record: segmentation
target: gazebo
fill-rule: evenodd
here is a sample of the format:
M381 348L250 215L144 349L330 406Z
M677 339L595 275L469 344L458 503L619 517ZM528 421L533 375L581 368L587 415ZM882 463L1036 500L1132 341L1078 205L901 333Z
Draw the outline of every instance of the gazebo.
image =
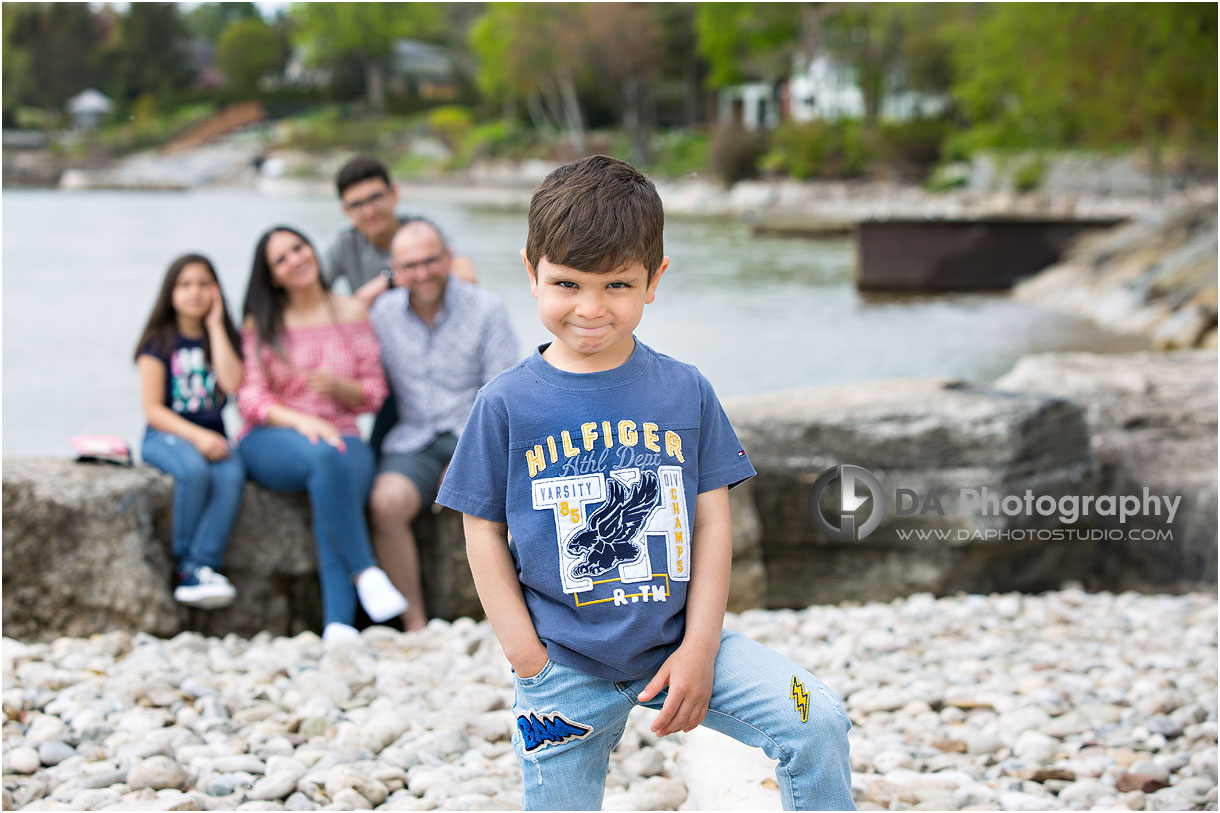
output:
M66 109L72 121L73 128L79 130L91 130L97 128L113 109L113 102L106 96L96 89L90 88L82 91L69 99L66 103Z

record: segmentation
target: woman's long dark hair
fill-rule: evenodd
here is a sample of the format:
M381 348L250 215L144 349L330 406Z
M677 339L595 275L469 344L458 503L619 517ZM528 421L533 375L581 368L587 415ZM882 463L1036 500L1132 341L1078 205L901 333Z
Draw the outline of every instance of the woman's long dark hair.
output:
M212 263L203 255L191 253L179 257L172 262L167 270L152 310L135 349L133 358L137 360L145 352L150 350L156 355L167 356L172 352L178 330L177 318L172 301L173 292L182 271L190 264L201 264L207 269L217 287L221 301L225 334L240 359L242 353L241 338L229 315L220 281ZM207 364L211 365L210 337L205 329L202 344Z
M243 317L253 317L258 345L268 345L275 353L280 351L280 339L284 331L283 313L288 294L274 282L267 256L267 247L270 237L277 232L285 232L295 235L313 250L319 269L319 282L324 292L329 290L329 286L322 274L316 250L311 241L295 228L279 225L271 228L264 233L257 242L250 276L243 306Z

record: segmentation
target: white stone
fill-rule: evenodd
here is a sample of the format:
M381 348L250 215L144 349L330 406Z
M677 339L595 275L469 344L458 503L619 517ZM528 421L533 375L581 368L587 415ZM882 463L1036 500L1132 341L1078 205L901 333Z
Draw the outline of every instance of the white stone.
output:
M902 750L892 749L883 751L874 756L872 762L877 771L884 774L888 774L897 769L913 766L914 760L911 754Z
M1114 786L1091 779L1083 779L1077 781L1060 791L1058 797L1061 802L1073 809L1086 809L1091 807L1097 800L1114 792Z
M1008 811L1033 811L1056 810L1063 809L1060 801L1050 796L1035 795L1027 793L1011 792L1000 793L999 800L1002 809Z
M42 765L41 757L35 748L27 746L20 746L4 752L4 774L31 774L37 771Z
M1161 782L1168 783L1170 775L1169 771L1164 767L1151 760L1140 760L1131 764L1127 769L1129 773L1141 775L1153 778Z
M372 809L373 805L365 798L353 788L348 787L340 790L332 796L332 804L322 809L347 810L365 810Z
M1013 748L1014 754L1028 763L1039 764L1050 762L1061 747L1060 741L1034 730L1026 730L1019 735Z
M134 763L129 770L127 776L127 784L133 790L148 788L155 790L181 788L188 779L187 772L171 757L156 755Z
M210 767L213 772L220 773L243 772L253 774L264 774L267 766L263 761L251 755L242 754L240 755L232 755L219 757L213 760Z
M1138 790L1134 790L1126 793L1120 794L1118 798L1118 802L1129 810L1144 810L1146 803L1146 796L1144 792Z
M967 745L967 754L990 754L1000 749L1001 743L997 734L993 731L981 730L969 730L962 732L961 737Z
M280 773L262 777L256 781L248 794L249 798L256 800L271 800L284 799L296 790L299 775L291 773Z
M1189 765L1192 771L1195 775L1209 778L1214 784L1217 780L1217 748L1213 747L1194 754L1190 759Z
M1193 805L1173 788L1168 787L1146 796L1145 809L1155 811L1172 811L1193 809Z
M621 760L621 767L628 777L642 777L646 778L660 774L664 768L664 761L660 752L654 748L643 748Z
M48 766L55 766L75 755L76 751L70 745L58 740L50 740L40 744L38 748L39 757L43 765Z
M865 688L853 693L847 698L846 705L851 711L865 714L876 711L890 711L902 708L908 700L901 693L895 690L883 687L872 689Z

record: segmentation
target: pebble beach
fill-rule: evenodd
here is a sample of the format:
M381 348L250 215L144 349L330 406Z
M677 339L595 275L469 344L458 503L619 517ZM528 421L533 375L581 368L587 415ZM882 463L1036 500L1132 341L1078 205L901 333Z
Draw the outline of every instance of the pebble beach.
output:
M409 634L372 626L356 642L326 647L316 635L208 638L187 632L168 640L124 632L41 643L3 639L3 804L5 810L519 810L521 777L510 739L514 727L511 674L488 624L461 618ZM1017 810L1180 810L1217 808L1217 606L1215 594L1159 595L1092 593L1072 586L1039 595L915 595L887 602L730 614L725 627L746 633L808 667L842 697L850 717L854 796L860 809ZM655 713L637 708L612 759L604 808L612 811L780 807L773 778L699 771L739 745L711 731L657 738L647 729Z

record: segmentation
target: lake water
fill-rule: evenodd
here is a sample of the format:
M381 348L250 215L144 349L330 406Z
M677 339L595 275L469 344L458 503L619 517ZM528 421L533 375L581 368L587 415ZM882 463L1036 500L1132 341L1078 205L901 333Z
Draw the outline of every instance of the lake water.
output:
M175 256L196 250L210 257L218 269L231 312L239 314L256 239L268 226L280 222L298 227L323 248L344 221L333 197L269 197L251 189L185 192L73 192L18 190L3 193L3 453L71 456L68 435L83 433L117 434L138 447L144 424L132 352L166 267ZM636 334L646 343L702 369L722 396L880 379L952 375L982 385L1007 371L1020 356L1031 352L1074 349L1113 351L1140 348L1142 341L1108 334L1081 321L1036 308L995 293L873 298L860 295L851 280L853 241L752 237L744 224L674 220L666 227L666 251L673 261ZM472 258L485 285L505 300L524 350L550 339L539 324L518 253L526 235L525 214L404 198L404 210L431 215L449 234L456 249Z

